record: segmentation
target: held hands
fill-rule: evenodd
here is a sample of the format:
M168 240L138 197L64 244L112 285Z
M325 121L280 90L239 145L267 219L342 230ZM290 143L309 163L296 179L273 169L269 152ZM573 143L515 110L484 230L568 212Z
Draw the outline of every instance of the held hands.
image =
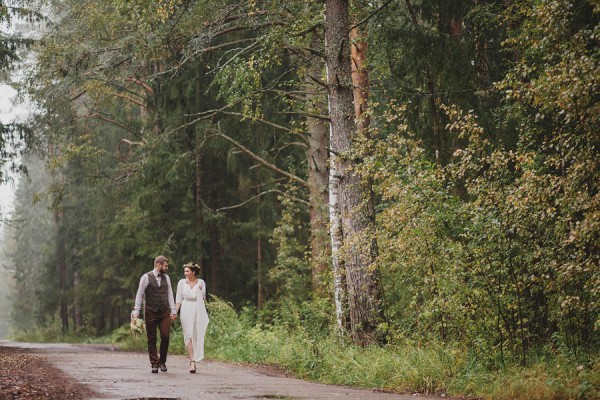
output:
M135 311L134 310L131 314L131 321L134 322L138 319L139 315L139 313ZM176 320L177 316L177 314L172 314L171 313L170 318L172 321Z

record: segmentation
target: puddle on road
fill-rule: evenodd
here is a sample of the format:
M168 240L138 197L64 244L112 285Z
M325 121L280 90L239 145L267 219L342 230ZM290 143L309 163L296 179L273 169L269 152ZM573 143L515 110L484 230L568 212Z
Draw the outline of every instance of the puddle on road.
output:
M291 400L298 399L295 397L286 396L278 395L271 395L268 394L264 395L260 395L252 396L257 399L274 400ZM137 397L139 398L122 399L125 400L180 400L182 399L178 398L154 397Z
M181 400L180 398L176 398L158 397L137 397L139 398L123 399L124 400Z

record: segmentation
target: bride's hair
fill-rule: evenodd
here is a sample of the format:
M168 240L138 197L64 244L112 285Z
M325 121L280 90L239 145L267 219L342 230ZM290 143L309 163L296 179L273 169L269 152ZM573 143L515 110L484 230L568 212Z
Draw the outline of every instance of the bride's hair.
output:
M200 271L200 267L199 265L192 262L188 262L190 263L184 264L184 269L187 268L188 268L197 275Z

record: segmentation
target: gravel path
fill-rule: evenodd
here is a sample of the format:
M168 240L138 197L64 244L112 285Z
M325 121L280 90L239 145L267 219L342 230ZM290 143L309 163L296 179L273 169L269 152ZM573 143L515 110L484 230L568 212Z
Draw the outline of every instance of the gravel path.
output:
M0 399L119 399L189 400L194 399L228 400L233 399L343 399L378 400L439 399L434 397L402 395L308 382L288 377L272 368L232 365L208 360L197 364L197 374L189 374L187 357L170 355L167 362L168 372L151 374L147 354L116 351L112 346L97 345L45 344L19 343L0 341L0 355L19 353L25 367L13 365L9 376L32 380L31 389L35 386L36 373L27 375L27 369L39 368L49 374L46 380L38 383L41 388L34 394L14 396L14 388L0 386ZM56 397L55 386L62 388L61 396ZM0 362L0 372L3 377L7 373ZM0 384L11 383L1 377ZM50 394L44 397L43 390Z

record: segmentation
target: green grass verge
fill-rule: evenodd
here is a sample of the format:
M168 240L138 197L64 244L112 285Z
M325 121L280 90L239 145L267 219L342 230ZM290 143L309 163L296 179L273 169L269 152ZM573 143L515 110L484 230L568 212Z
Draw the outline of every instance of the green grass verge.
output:
M511 365L493 370L469 354L467 349L438 344L418 346L413 344L359 347L330 333L320 325L313 323L320 317L305 313L295 321L278 319L267 325L258 324L252 312L237 313L230 305L217 299L209 303L210 322L206 340L206 358L232 362L275 365L299 377L318 382L388 390L403 393L417 393L458 397L490 399L541 400L576 399L580 400L600 398L600 357L596 355L584 364L576 362L570 357L559 353L536 360L526 367ZM116 330L109 336L91 339L84 335L62 335L57 328L36 329L13 336L14 340L44 342L98 343L112 343L125 350L146 352L146 335L133 336L127 325ZM186 354L179 323L175 323L171 329L170 354ZM301 323L303 318L314 321Z

